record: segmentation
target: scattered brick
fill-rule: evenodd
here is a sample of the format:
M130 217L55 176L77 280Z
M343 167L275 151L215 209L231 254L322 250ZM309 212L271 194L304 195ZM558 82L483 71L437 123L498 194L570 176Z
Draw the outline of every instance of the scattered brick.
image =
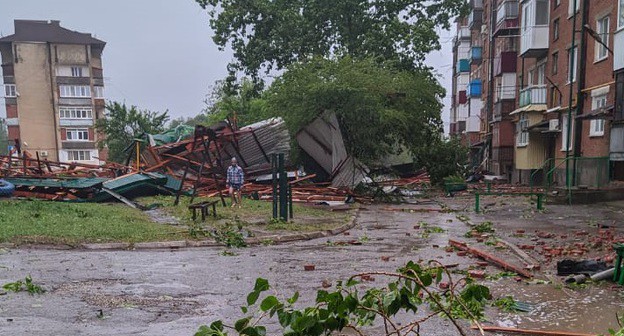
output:
M468 273L470 277L478 279L484 279L486 274L485 275L485 271L480 270L476 270L472 269L474 270L469 270Z
M445 290L449 288L449 283L447 282L440 282L439 284L439 288L443 289Z
M315 269L315 265L304 265L304 270L307 271L314 271Z
M457 256L463 257L467 255L467 252L465 251L458 251L457 254Z

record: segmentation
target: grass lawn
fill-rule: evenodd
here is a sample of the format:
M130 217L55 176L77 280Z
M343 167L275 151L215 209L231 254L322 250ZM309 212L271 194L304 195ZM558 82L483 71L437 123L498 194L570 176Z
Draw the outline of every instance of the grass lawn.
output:
M81 243L114 242L134 243L138 242L195 239L200 239L206 236L191 235L191 228L200 227L204 229L218 228L230 223L253 232L254 234L290 232L304 232L333 229L345 224L350 214L343 212L333 212L298 205L294 205L295 220L287 223L271 221L272 207L270 202L244 199L242 208L217 207L218 219L209 218L205 223L193 223L190 212L187 207L190 199L186 197L182 198L179 206L173 206L174 197L170 196L143 197L136 201L145 205L159 204L162 211L178 219L180 225L157 224L147 214L119 203L73 203L36 200L0 200L0 243L7 242L19 244L58 244L77 245ZM195 202L207 200L198 197Z
M230 199L226 198L227 206L223 207L219 201L217 205L217 221L211 217L206 219L205 226L212 226L227 221L233 222L237 219L248 228L269 231L283 232L294 231L301 232L333 229L345 223L349 217L349 213L341 212L334 212L293 203L294 220L288 223L271 221L272 215L272 203L267 201L259 201L248 199L243 199L243 208L233 208L229 206ZM137 199L143 205L157 204L161 205L160 209L180 220L183 225L193 225L191 213L188 208L190 197L182 197L178 206L173 206L174 196L154 196ZM194 203L210 200L220 200L216 198L201 198L195 198Z
M120 204L69 203L46 201L25 201L4 200L0 202L0 242L55 244L66 244L73 245L85 242L136 242L185 239L189 236L186 231L171 226L153 223L147 215L139 211Z

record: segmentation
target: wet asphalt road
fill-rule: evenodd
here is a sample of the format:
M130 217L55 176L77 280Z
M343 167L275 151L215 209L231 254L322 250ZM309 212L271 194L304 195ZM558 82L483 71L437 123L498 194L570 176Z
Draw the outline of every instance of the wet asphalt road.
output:
M0 283L17 280L29 274L49 291L45 295L31 296L25 293L10 293L0 297L0 335L192 335L200 325L219 319L231 321L241 316L239 307L243 304L257 277L267 278L281 297L288 297L298 290L301 294L300 302L311 303L317 290L322 288L322 281L336 282L362 271L393 271L410 260L438 260L445 264L459 263L462 269L474 264L474 260L443 251L449 237L461 237L467 230L467 226L456 219L456 213L388 211L388 206L369 206L359 212L357 226L346 235L276 246L260 246L235 250L237 256L222 256L223 248L199 248L178 250L146 251L12 250L0 253ZM444 336L458 335L447 320L436 318L422 326L423 335ZM420 220L446 229L446 233L433 233L426 239L414 227ZM597 295L595 306L604 306L603 295L614 307L623 304L609 293ZM494 293L508 292L512 279L492 283ZM360 239L362 245L336 245L336 243ZM315 271L305 272L302 267L309 264L316 265ZM439 208L435 202L414 207ZM382 286L384 280L378 277L371 285ZM510 318L511 323L522 323L522 319ZM488 272L495 273L501 271L488 266ZM390 257L390 261L383 261L381 256ZM372 329L370 335L378 334Z

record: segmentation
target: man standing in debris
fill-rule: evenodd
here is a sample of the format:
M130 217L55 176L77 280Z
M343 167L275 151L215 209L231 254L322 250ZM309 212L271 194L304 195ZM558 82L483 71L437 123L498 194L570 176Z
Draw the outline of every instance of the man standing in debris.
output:
M229 191L232 201L232 208L236 205L241 208L242 202L241 190L244 180L244 174L242 169L239 165L238 167L236 158L231 158L231 164L227 170L227 176L226 185L229 189Z

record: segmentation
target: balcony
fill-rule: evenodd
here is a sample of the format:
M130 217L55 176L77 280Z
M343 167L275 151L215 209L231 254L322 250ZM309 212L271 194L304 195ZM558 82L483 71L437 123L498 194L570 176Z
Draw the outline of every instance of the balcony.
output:
M464 104L467 103L467 94L465 90L461 90L463 91L459 91L458 98L457 96L458 100L457 102L460 104Z
M516 96L516 73L509 73L499 77L495 77L495 101L497 102L503 100L515 100Z
M482 83L480 79L475 79L470 82L468 93L469 97L473 98L477 98L481 97L482 91Z
M470 13L468 17L468 25L469 29L474 30L479 30L482 24L483 20L483 9L479 9L473 8Z
M469 59L460 59L457 63L456 72L458 73L469 72L470 70L470 64Z
M529 105L546 104L547 90L546 85L533 85L535 86L530 86L521 90L519 100L519 107L524 107Z
M521 28L520 53L522 57L539 58L547 54L549 45L549 0L529 0L522 3L522 10L526 17L523 17L523 23Z
M457 38L459 41L464 40L470 40L471 38L471 33L469 28L467 27L460 27L457 32Z
M471 115L466 121L466 132L480 132L481 120L479 116L477 115Z
M506 73L516 73L517 69L517 51L505 51L496 56L494 60L494 76L500 76Z
M614 71L624 69L624 30L620 30L614 34L614 45L613 49L614 55Z
M548 25L543 25L541 26L534 26L528 27L522 31L521 37L521 41L520 52L522 57L529 57L538 58L547 54L548 50L549 40L548 42L549 34L549 29Z
M519 23L519 4L517 0L504 0L498 7L497 11L496 20L496 25L494 33L495 37L499 36L516 35L520 26Z
M479 9L483 9L483 0L470 0L469 3L470 8Z
M94 126L94 120L92 119L60 119L59 121L59 125L64 127L67 126L86 126L90 127Z
M471 56L470 58L471 64L480 64L482 60L482 47L478 46L474 46L472 47L471 48Z

